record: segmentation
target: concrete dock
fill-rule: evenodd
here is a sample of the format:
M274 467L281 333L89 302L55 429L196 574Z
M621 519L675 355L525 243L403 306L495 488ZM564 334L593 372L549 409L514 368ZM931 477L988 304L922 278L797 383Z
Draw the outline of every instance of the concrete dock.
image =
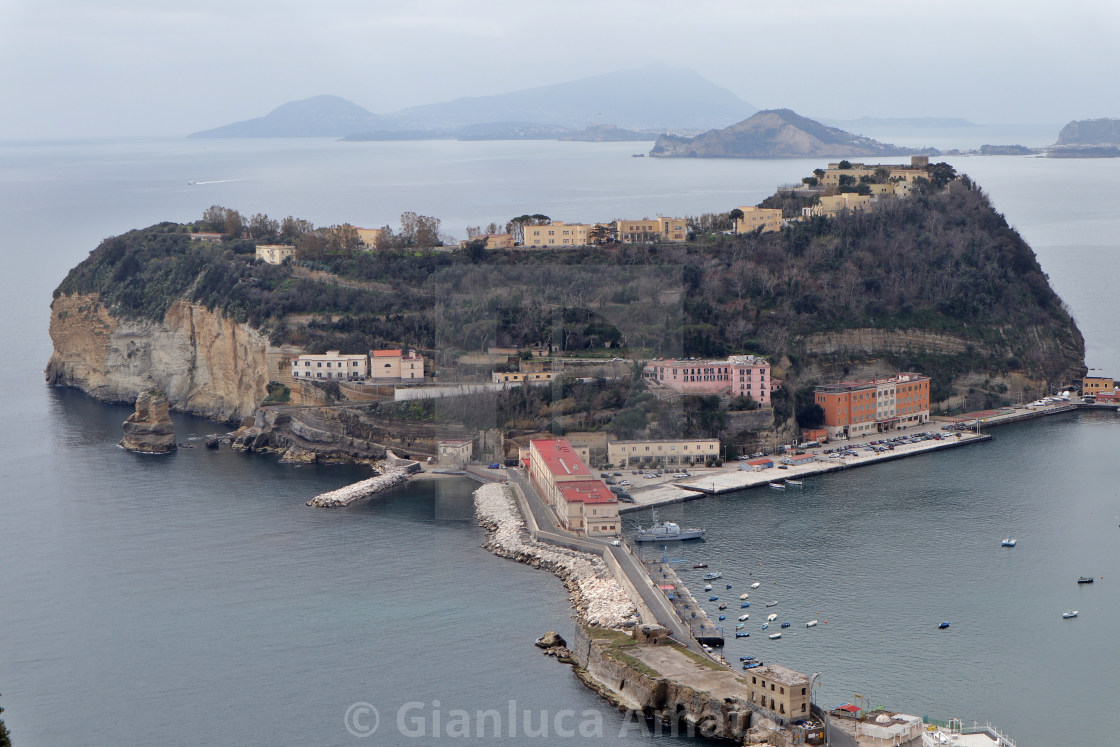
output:
M714 495L767 486L771 483L780 483L790 479L797 480L846 469L865 466L926 453L989 441L992 436L982 433L953 433L938 440L931 440L913 444L896 445L893 451L881 452L862 451L867 447L866 442L839 442L849 448L857 451L857 456L830 459L822 453L818 455L818 460L805 465L780 467L780 457L774 456L775 466L758 471L746 471L738 468L746 462L730 462L719 468L693 468L689 478L651 486L650 488L636 488L630 491L635 503L620 505L620 513L645 509L690 500L708 495Z
M723 626L714 623L677 574L671 563L659 560L646 563L651 580L665 593L678 616L690 629L693 637L700 643L710 646L724 646ZM725 600L722 593L726 584L721 578L709 581L713 588L711 595L720 596L721 601L728 601L728 608L732 607L729 600ZM672 589L662 588L671 585Z

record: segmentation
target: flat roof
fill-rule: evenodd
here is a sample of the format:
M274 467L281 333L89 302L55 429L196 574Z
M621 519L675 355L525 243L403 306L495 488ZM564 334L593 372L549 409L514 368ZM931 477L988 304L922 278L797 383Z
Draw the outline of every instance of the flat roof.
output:
M718 439L706 439L702 438L696 439L683 439L641 440L631 440L610 442L607 446L614 445L653 444L691 443L710 443L714 442L718 443Z
M530 441L531 446L536 449L546 469L558 477L585 477L590 480L591 473L570 443L565 439L548 439Z
M388 349L386 350L371 350L370 355L374 357L401 357L403 352L399 349Z
M768 664L754 670L750 674L758 674L766 677L776 683L788 686L806 686L810 683L808 676L791 669L778 664Z
M566 501L598 504L617 503L617 498L601 480L586 480L561 483L558 486L562 495Z

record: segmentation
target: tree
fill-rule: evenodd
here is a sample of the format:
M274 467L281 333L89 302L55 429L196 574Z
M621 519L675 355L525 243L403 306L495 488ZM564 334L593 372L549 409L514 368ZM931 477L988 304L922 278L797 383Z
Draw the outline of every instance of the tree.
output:
M477 226L466 226L466 234L469 241L475 239L482 234L481 228Z
M11 747L10 734L2 719L0 719L0 747ZM5 710L0 706L0 714Z
M610 227L605 224L597 224L589 230L588 235L590 242L597 244L605 244L611 237L612 233Z
M481 262L485 257L487 240L484 236L472 239L466 243L465 248L466 254L474 264Z
M856 177L853 175L849 175L845 174L838 177L838 185L841 187L854 185L856 182Z
M846 160L841 160L838 164L838 169L845 170L851 169L852 165L850 161Z
M939 189L943 188L951 181L956 178L956 169L946 162L941 162L934 164L929 164L926 168L931 183L935 189Z
M806 177L802 178L802 182L807 186L812 187L816 187L819 183L819 178L815 177Z
M311 222L301 219L297 219L289 215L280 222L279 231L279 237L282 242L291 244L295 242L298 238L307 234L314 230L314 226Z
M806 429L818 428L825 423L825 414L823 408L815 402L799 409L796 414L796 419L799 427Z
M229 236L240 237L244 230L244 219L238 211L217 205L213 205L203 213L202 221L211 231L220 232Z
M252 216L249 221L248 227L248 231L251 238L259 240L274 240L280 229L279 223L264 214L259 213Z
M818 168L814 169L813 173L818 180L823 179L826 173L826 169Z
M735 208L728 212L728 219L733 230L736 230L737 223L744 218L744 212L739 208Z

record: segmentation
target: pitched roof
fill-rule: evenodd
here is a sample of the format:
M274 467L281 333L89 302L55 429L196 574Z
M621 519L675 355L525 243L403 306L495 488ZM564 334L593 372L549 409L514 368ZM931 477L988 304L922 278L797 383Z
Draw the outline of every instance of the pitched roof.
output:
M606 503L617 503L616 497L601 480L586 480L561 483L558 487L566 502L576 502L601 504Z

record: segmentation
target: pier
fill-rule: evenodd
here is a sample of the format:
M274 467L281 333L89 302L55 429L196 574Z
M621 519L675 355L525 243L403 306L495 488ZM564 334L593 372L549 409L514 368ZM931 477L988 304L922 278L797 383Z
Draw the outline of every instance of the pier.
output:
M663 591L672 605L678 617L688 626L693 637L701 644L721 648L725 642L723 628L713 623L704 608L700 605L680 578L666 556L657 561L646 563L651 580ZM710 581L713 587L712 594L715 595L717 581L721 587L727 585L721 578Z

